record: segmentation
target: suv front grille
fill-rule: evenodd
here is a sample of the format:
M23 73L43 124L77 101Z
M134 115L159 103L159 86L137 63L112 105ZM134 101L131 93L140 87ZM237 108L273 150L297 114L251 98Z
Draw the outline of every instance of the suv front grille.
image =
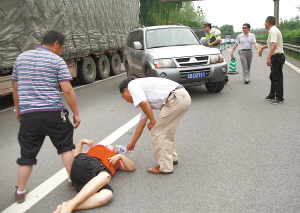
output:
M211 74L211 69L209 68L205 68L203 69L197 69L187 70L183 70L179 71L180 75L180 79L187 79L187 74L190 73L198 73L205 72L205 77L209 77Z
M197 56L199 57L184 58L180 58L176 59L176 60L180 67L188 67L193 66L206 65L208 62L208 56Z

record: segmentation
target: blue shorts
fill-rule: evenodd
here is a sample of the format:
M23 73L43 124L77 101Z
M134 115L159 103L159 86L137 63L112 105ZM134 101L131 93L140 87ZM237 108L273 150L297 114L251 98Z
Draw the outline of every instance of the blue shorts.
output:
M37 161L36 157L43 143L46 136L49 136L54 146L56 147L58 154L74 149L75 149L75 145L73 143L73 133L74 129L72 124L68 118L68 112L65 108L63 112L67 112L66 117L66 124L61 117L61 111L32 112L32 113L21 114L20 123L20 127L18 136L18 140L21 148L21 158L18 158L17 163L20 165L36 165Z

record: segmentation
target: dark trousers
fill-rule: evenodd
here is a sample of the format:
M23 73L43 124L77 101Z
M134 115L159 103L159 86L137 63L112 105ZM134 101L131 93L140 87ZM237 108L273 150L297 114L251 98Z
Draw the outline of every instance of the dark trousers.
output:
M276 97L279 101L283 101L284 100L283 95L283 75L282 71L283 65L285 62L285 56L282 52L282 54L277 54L272 56L271 59L271 65L272 63L271 70L270 77L269 77L271 81L271 85L269 97Z

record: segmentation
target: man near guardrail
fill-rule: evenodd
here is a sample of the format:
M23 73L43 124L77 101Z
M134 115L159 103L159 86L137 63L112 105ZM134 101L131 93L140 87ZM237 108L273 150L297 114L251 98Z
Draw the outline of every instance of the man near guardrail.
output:
M269 32L268 38L267 40L267 44L262 47L259 51L259 55L261 58L263 49L268 48L269 53L268 54L267 61L267 65L271 67L271 71L270 76L271 86L269 95L264 98L267 100L271 100L273 105L274 104L278 104L283 103L284 100L283 95L283 75L282 71L283 65L285 62L285 57L283 49L283 40L282 35L280 31L275 25L275 17L271 16L269 16L265 21L265 28L270 31Z
M37 162L36 157L47 135L49 136L59 155L61 154L62 160L70 178L70 172L74 158L73 151L75 147L73 143L73 129L78 127L81 121L79 114L75 93L70 82L72 79L65 62L60 56L65 45L65 39L64 35L56 31L48 31L43 38L42 45L33 50L29 50L19 55L15 62L12 75L13 87L13 96L16 114L16 118L20 123L18 139L21 149L21 158L17 159L18 167L18 186L15 193L15 198L18 203L24 202L26 193L26 185L32 171L33 167ZM75 126L74 127L68 118L68 112L61 99L59 87L61 87L67 102L74 114L73 118Z
M253 43L256 49L257 49L257 53L259 53L259 48L254 34L249 32L250 28L250 24L246 23L244 24L243 25L243 33L239 34L231 52L231 58L233 58L233 53L238 45L239 45L239 49L238 53L239 53L243 71L243 78L246 85L250 82L250 69L253 55L252 50L252 45Z

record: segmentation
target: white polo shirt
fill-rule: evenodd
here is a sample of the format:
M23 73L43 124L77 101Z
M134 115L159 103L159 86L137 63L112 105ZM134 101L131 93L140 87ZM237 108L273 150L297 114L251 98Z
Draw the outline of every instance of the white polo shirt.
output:
M237 38L236 43L239 44L239 50L248 49L252 49L252 44L256 42L256 39L254 34L249 32L247 36L243 33L239 34Z
M284 53L283 48L283 40L282 35L279 29L278 29L275 25L271 27L269 31L268 40L267 38L268 50L270 51L271 46L273 42L277 43L276 48L273 54L273 55L278 54Z
M159 109L164 100L166 99L172 90L173 90L181 84L165 78L153 77L148 77L146 78L140 78L130 81L128 85L128 89L133 99L134 108L135 107L139 107L141 106L139 104L143 101L147 100L149 103L152 109ZM147 117L145 113L142 111L140 119L143 119Z

